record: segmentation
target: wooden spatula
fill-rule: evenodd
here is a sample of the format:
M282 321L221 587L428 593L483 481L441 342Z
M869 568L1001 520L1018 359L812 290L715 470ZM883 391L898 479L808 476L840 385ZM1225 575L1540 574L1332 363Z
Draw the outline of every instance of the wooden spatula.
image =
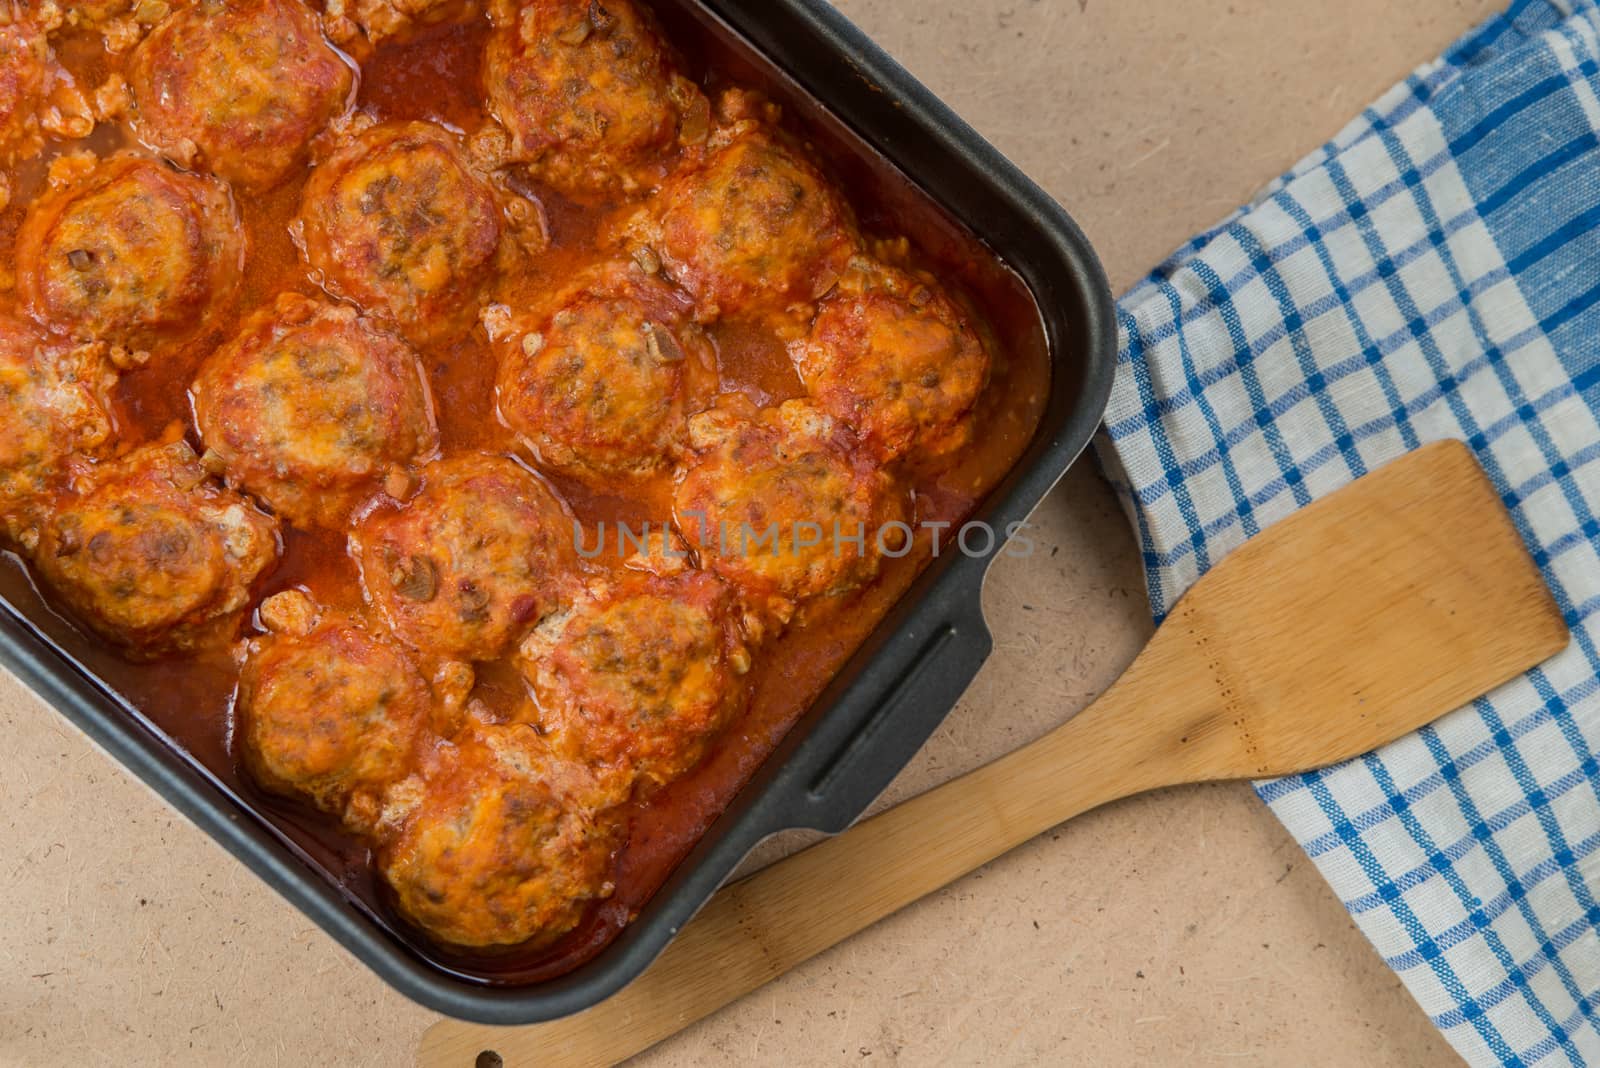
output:
M1427 446L1276 524L1226 558L1188 593L1124 677L1095 704L1064 726L991 765L937 788L724 889L643 977L616 997L578 1016L531 1028L499 1029L443 1021L423 1036L420 1063L457 1068L501 1061L510 1068L609 1065L636 1054L888 915L1088 808L1156 787L1202 781L1275 776L1317 768L1357 756L1417 729L1562 650L1569 639L1563 620L1493 488L1465 446L1452 442Z

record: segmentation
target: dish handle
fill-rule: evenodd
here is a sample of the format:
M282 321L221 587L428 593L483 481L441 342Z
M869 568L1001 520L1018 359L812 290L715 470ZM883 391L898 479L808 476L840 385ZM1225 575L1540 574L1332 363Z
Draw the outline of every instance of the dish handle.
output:
M766 822L773 830L803 828L836 835L852 825L905 767L961 697L993 649L992 638L976 599L960 613L925 613L938 621L925 626L915 619L873 658L866 669L851 681L838 703L850 706L848 712L837 706L817 729L807 734L783 766L774 800L781 798Z

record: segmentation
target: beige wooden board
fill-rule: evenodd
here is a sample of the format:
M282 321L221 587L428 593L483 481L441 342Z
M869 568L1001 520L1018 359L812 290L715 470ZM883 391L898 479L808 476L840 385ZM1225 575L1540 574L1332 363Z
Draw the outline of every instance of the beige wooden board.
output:
M1036 841L818 959L646 1056L648 1065L1027 1063L1450 1064L1451 1055L1291 841L1242 785L1179 790L1119 803ZM434 1016L403 1001L11 680L0 680L0 960L0 1064L404 1064ZM843 0L839 6L1067 204L1096 241L1118 288L1334 132L1352 112L1498 6L1495 0L905 0ZM998 650L959 709L884 800L903 799L1037 737L1089 702L1132 659L1148 632L1139 577L1125 526L1105 489L1086 468L1069 477L1037 516L1039 554L999 564L984 597Z

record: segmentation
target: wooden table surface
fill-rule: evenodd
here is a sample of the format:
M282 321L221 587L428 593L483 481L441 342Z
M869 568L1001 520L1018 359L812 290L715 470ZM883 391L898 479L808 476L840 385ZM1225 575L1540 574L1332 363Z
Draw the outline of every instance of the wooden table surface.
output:
M1035 842L795 972L641 1058L646 1065L1186 1063L1425 1066L1456 1060L1360 934L1298 848L1244 785L1177 790L1115 804ZM0 733L8 739L0 785L0 1065L269 1064L405 1065L434 1016L396 995L11 679L0 676ZM1070 208L1096 243L1118 288L1328 137L1370 99L1500 5L1492 0L1162 0L844 0L838 5ZM1087 463L1067 479L1037 514L1033 558L1000 560L984 595L998 650L955 714L881 803L891 803L1003 753L1083 708L1135 654L1150 628L1126 522Z

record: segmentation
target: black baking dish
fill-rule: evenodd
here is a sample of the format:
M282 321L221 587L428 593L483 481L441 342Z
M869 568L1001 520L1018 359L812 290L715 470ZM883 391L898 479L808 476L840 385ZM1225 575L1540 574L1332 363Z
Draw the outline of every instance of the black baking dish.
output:
M945 554L924 573L623 934L592 960L560 978L526 987L492 986L426 961L367 913L202 767L157 732L15 606L0 597L0 661L115 757L394 986L431 1009L491 1024L524 1024L561 1017L600 1002L639 975L763 837L790 828L843 831L882 791L951 710L992 648L979 601L985 573L1000 545L982 556ZM836 158L860 160L862 173L839 176L892 213L906 189L882 179L884 158L949 217L942 225L965 228L1016 274L1026 301L1001 309L1038 335L1050 361L1051 387L1039 430L1026 452L973 517L1002 531L1025 518L1083 451L1100 422L1114 370L1115 330L1109 290L1099 264L1080 230L1058 205L822 0L655 0L674 39L717 57L718 67L769 89Z

